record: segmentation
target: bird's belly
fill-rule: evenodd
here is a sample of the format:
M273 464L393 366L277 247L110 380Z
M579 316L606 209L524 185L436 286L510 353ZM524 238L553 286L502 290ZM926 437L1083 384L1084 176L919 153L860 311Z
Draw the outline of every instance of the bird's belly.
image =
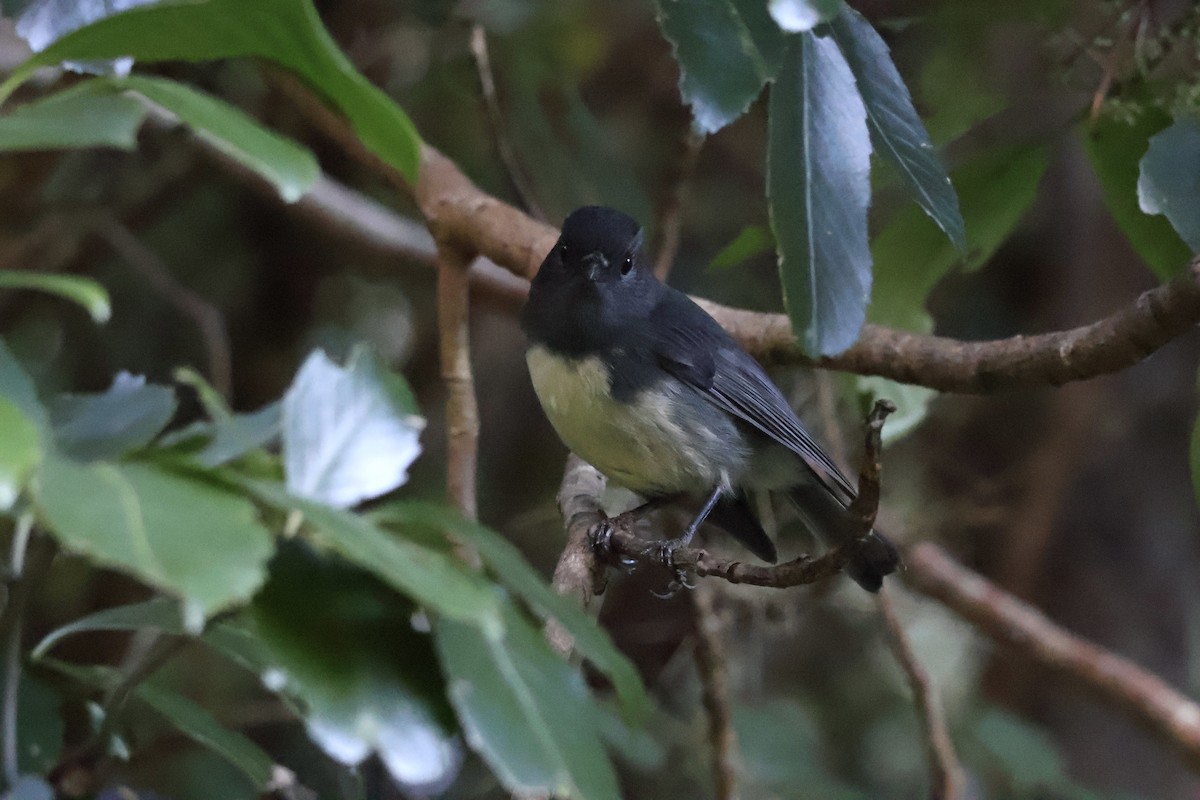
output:
M532 383L548 418L565 445L616 483L637 493L649 495L683 492L702 493L719 484L730 484L744 468L746 459L738 441L729 442L727 437L697 422L687 423L687 416L679 414L677 402L665 389L648 388L637 394L632 403L619 402L612 398L608 366L598 357L571 359L558 356L537 345L526 353Z

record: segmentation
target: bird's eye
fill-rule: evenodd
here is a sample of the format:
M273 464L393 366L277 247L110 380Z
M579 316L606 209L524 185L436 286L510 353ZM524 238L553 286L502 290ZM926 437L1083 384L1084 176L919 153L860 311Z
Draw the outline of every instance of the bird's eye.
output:
M564 243L558 245L558 253L561 259L566 259L569 253L568 246Z
M626 256L621 267L621 275L624 276L628 275L633 269L633 260L632 256Z

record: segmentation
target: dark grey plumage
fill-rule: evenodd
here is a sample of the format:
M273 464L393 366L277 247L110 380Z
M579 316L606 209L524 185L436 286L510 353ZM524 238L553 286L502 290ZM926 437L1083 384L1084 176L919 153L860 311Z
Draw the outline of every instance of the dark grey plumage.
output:
M633 219L613 209L589 205L572 213L534 280L521 323L531 342L527 357L535 389L550 420L567 445L617 483L649 499L682 493L715 497L710 519L734 535L760 557L773 562L776 550L749 509L747 490L783 491L792 496L809 525L837 542L846 538L849 521L845 509L854 496L854 488L812 438L758 363L711 317L685 295L659 282L643 262L641 229ZM894 546L875 533L861 541L848 571L866 589L875 591L900 562Z

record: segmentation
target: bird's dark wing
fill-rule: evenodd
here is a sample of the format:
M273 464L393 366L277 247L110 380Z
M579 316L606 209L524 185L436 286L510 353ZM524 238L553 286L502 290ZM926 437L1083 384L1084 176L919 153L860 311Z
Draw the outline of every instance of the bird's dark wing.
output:
M796 454L835 497L848 505L856 494L853 487L830 458L811 437L779 390L766 375L760 365L750 356L705 312L684 295L673 292L657 316L654 339L655 355L661 367L676 378L690 385L716 406L739 418Z

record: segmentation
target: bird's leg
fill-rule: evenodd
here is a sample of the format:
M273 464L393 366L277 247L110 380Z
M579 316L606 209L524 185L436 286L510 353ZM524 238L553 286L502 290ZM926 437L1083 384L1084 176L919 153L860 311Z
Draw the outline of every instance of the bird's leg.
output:
M695 517L680 536L657 543L655 548L664 566L675 572L673 561L673 551L687 546L695 535L697 531L724 493L724 486L718 485L712 491Z

